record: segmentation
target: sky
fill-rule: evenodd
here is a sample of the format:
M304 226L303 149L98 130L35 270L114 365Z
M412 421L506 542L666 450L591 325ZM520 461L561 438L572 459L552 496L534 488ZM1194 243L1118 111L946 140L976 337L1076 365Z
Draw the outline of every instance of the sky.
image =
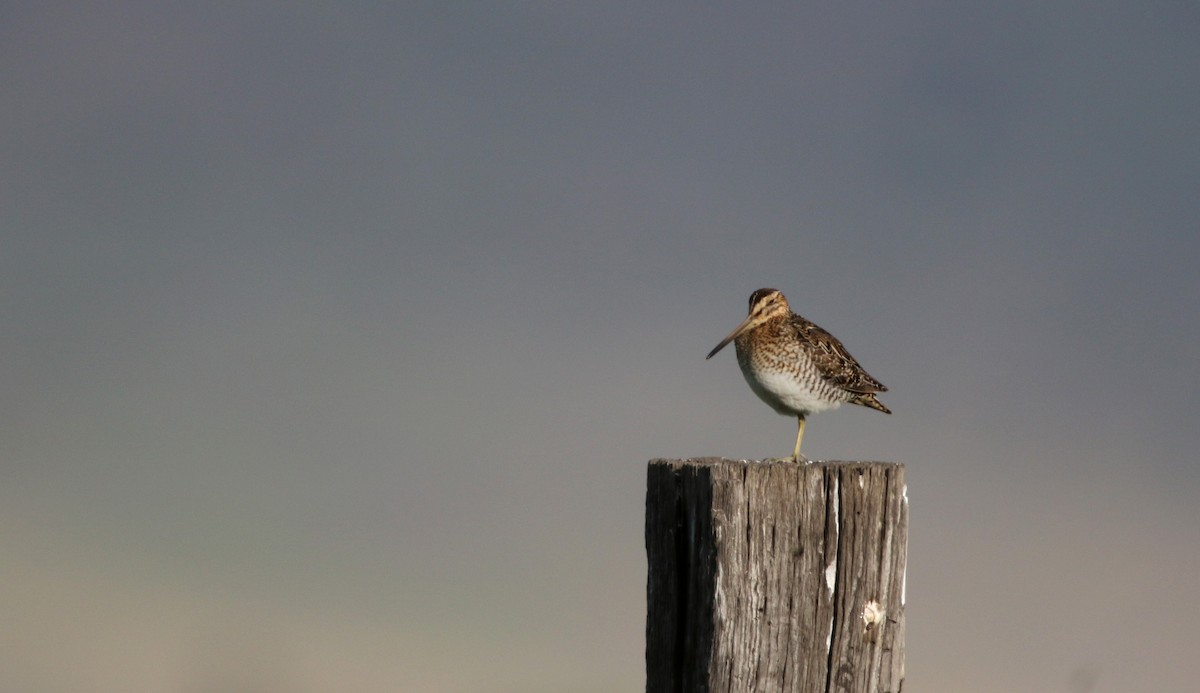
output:
M850 407L810 418L803 448L812 459L903 462L911 505L907 591L907 690L990 693L1190 691L1200 675L1196 575L1200 573L1200 426L1200 276L1200 9L1187 2L991 3L336 3L8 3L0 11L0 206L0 691L603 693L644 689L646 461L709 455L759 459L791 454L795 428L750 393L728 349L707 362L703 356L743 318L751 291L780 288L796 311L831 331L889 391L881 398L894 415Z

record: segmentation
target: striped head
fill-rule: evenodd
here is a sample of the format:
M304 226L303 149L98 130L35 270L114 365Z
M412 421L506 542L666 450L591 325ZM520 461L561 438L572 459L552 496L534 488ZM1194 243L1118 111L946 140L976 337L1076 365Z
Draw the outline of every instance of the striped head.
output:
M749 309L747 317L709 353L706 359L710 358L739 336L756 328L775 318L791 315L791 309L785 297L780 291L770 288L763 288L754 292L749 299Z

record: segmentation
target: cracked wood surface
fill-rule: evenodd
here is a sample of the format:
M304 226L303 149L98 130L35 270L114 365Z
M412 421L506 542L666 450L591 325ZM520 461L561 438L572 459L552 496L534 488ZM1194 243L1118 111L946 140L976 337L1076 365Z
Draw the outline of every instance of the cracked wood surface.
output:
M892 463L756 461L704 458L685 460L652 460L648 469L646 505L646 546L648 559L646 649L648 693L835 692L900 692L903 683L904 589L908 510L902 466Z

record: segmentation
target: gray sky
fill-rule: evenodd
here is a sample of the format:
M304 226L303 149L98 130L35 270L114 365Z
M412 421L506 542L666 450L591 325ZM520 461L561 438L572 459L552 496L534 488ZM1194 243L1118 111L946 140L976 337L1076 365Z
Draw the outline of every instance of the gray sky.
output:
M642 533L645 462L652 457L786 455L795 426L753 398L729 353L703 355L744 316L748 294L765 285L784 290L796 310L829 330L884 384L893 416L847 408L811 419L804 451L820 459L885 459L906 463L912 509L908 587L908 686L921 691L1187 691L1198 678L1195 586L1200 564L1198 385L1200 329L1200 10L1182 2L857 5L577 3L257 5L228 9L145 2L7 5L0 26L3 237L0 241L0 621L0 689L27 691L262 691L601 692L642 690L645 568Z

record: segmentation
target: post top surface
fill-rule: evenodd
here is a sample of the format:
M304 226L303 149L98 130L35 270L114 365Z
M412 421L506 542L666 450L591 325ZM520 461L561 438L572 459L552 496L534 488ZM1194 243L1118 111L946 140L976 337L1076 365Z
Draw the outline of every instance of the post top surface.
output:
M675 467L710 467L731 465L746 467L754 465L763 466L788 466L809 467L813 466L846 468L861 467L884 467L903 468L903 464L894 462L878 461L815 460L810 460L806 462L796 463L790 457L780 458L769 458L761 460L733 459L718 457L700 457L696 458L678 459L656 458L649 461L650 465L665 465Z

